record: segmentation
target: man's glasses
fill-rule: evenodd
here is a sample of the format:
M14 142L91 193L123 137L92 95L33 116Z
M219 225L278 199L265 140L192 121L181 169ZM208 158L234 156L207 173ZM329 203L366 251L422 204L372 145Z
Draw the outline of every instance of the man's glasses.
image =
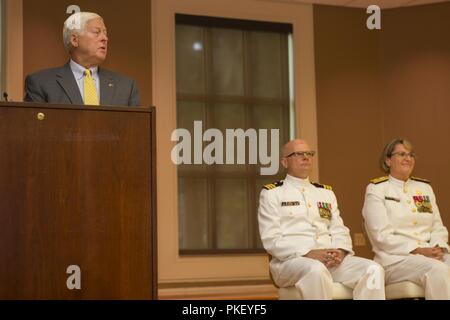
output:
M303 152L297 151L299 152L293 152L286 156L285 158L293 157L296 158L300 157L303 158L311 158L315 155L315 151L301 151Z
M392 153L391 156L392 156L396 155L402 159L404 159L409 156L410 158L414 159L416 158L416 154L413 152L408 153L406 152L394 152L396 153Z

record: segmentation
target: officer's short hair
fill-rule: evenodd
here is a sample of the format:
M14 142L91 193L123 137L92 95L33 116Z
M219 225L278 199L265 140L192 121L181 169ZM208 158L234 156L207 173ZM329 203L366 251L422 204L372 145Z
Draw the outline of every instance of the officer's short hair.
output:
M390 173L390 169L387 165L386 163L386 159L391 157L393 152L394 152L395 148L398 144L403 144L406 149L410 152L414 151L413 150L413 146L412 143L405 139L400 138L396 138L389 142L384 148L380 157L379 162L381 168L384 172L389 174Z

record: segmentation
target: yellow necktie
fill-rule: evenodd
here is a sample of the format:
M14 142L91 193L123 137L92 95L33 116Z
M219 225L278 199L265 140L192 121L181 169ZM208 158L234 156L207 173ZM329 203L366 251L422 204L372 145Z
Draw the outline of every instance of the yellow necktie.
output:
M99 100L97 92L94 81L91 75L91 71L87 68L84 73L84 104L87 105L99 105Z

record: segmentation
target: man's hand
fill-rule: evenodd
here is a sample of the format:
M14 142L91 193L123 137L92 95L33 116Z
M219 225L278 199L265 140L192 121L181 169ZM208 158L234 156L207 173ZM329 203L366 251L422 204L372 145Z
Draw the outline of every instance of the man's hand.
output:
M305 255L305 257L306 257L317 260L321 262L328 268L332 268L339 265L345 257L346 253L344 250L338 249L315 249L317 250L312 250Z
M347 254L348 253L344 250L340 249L332 249L328 251L331 252L333 258L336 262L338 266L341 262L342 262L344 258Z
M444 253L444 249L439 247L435 247L431 248L417 248L414 250L410 252L413 254L418 254L431 258L441 261L443 261Z

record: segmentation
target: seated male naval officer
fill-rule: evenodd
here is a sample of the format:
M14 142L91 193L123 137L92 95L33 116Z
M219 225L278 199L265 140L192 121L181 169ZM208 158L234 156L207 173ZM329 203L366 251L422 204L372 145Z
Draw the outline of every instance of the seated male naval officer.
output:
M288 170L285 180L266 185L261 192L258 216L261 239L265 249L272 257L270 264L270 269L274 282L280 287L295 286L301 293L304 299L332 299L333 282L338 282L353 289L353 299L385 299L384 282L384 270L374 261L354 256L349 230L344 224L339 212L336 197L330 186L310 182L309 177L312 167L312 158L314 154L305 140L292 140L283 146L281 164Z

